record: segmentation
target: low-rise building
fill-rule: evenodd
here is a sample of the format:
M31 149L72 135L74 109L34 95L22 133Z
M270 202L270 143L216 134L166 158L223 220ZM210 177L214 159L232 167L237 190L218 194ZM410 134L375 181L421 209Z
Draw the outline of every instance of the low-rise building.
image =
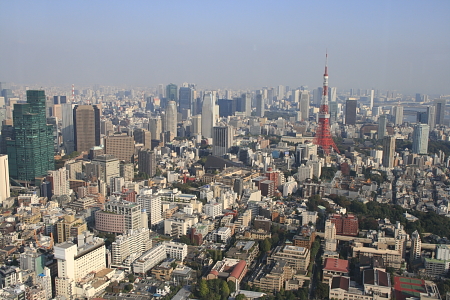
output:
M310 251L306 248L302 247L290 246L277 246L274 250L268 260L269 263L275 262L278 260L285 260L290 267L297 271L303 270L307 270L310 260Z

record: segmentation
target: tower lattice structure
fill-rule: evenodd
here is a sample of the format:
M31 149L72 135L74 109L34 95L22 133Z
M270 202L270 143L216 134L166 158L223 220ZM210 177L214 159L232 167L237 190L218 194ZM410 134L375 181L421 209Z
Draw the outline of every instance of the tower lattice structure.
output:
M327 57L326 53L326 58L324 78L323 85L323 90L321 103L319 115L319 123L314 141L315 144L321 147L328 156L333 148L337 153L340 153L336 145L331 136L330 125L330 116L328 102L328 80Z

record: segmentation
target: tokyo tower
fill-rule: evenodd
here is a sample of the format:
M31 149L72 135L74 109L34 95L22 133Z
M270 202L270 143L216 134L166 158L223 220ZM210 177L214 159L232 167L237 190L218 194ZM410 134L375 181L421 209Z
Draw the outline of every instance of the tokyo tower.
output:
M314 144L319 145L328 156L333 148L337 153L340 153L336 145L331 136L330 129L330 116L328 102L328 81L327 58L327 53L326 55L325 72L323 78L324 78L323 85L323 91L320 109L319 116L319 122L318 126L314 140Z

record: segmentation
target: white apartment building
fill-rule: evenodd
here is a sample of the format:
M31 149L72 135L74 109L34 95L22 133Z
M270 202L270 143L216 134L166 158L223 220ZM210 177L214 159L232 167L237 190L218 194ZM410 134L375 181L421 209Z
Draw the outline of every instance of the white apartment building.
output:
M70 190L69 183L69 171L65 168L60 168L60 169L53 171L49 171L48 174L52 182L53 188L53 195L58 196L65 195L69 195L73 192Z
M134 273L139 274L145 274L149 270L167 258L166 248L164 244L160 244L152 248L141 255L138 259L134 261L132 265Z
M44 300L48 300L52 299L52 286L51 273L49 268L45 267L43 273L37 275L36 280L36 281L43 289L45 293L45 297Z
M188 248L186 244L182 243L175 242L169 241L167 241L162 244L166 247L166 252L169 258L175 258L176 260L183 261L186 257L188 252Z
M195 224L198 223L198 218L193 216L186 215L184 216L178 216L167 219L164 220L164 234L169 235L174 237L178 237L187 234L187 230Z
M137 253L140 255L148 250L152 248L152 243L150 239L150 229L145 228L130 230L124 235L119 235L116 239L111 246L112 249L111 254L111 264L114 266L119 266L131 255Z
M297 178L300 182L304 181L307 179L312 179L313 175L313 170L312 166L306 166L302 164L298 169Z
M205 214L213 218L222 215L222 209L223 207L221 203L210 203L203 206Z
M92 233L86 232L83 234L78 236L78 245L71 242L65 242L54 246L54 253L58 266L58 276L56 279L56 295L70 298L74 295L75 283L79 281L84 277L91 272L97 271L106 268L106 251L103 239L95 238Z
M163 220L161 210L162 212L161 196L159 195L154 195L147 193L142 189L139 196L138 196L136 201L141 205L142 209L145 209L147 213L148 217L149 223L151 226L155 225L159 223Z
M213 234L214 240L217 242L227 243L231 237L231 229L228 227L219 227Z
M307 211L303 211L302 214L302 225L307 225L311 222L312 224L316 224L317 216L318 218L318 213L316 212Z

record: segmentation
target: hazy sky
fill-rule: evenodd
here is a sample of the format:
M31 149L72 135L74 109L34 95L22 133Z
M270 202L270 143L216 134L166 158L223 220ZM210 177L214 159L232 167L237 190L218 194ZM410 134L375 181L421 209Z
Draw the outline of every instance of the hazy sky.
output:
M339 89L356 88L377 88L412 93L450 94L450 0L436 1L260 1L187 1L18 1L0 0L0 81L25 84L62 85L129 85L154 87L159 83L194 83L203 88L258 88L264 86L273 87L280 84L295 87L306 84L312 89L322 85L325 50L329 49L329 84Z

